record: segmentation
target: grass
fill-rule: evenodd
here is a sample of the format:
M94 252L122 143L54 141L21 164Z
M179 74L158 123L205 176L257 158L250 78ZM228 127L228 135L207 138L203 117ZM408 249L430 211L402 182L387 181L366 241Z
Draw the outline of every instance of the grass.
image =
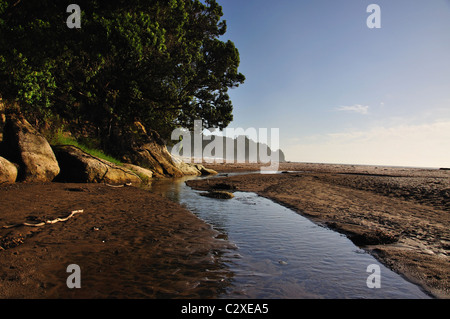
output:
M123 163L111 156L106 154L101 150L95 148L89 147L79 142L74 138L64 133L64 132L60 130L52 136L50 144L55 145L70 145L75 146L79 148L85 152L93 156L110 162L123 167Z

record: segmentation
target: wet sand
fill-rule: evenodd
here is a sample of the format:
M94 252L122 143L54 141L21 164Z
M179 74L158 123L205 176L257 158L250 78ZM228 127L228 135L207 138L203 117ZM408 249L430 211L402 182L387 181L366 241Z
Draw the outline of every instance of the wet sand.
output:
M221 262L220 254L231 245L209 226L181 206L148 191L132 187L115 188L97 184L51 184L17 184L0 186L0 298L38 299L69 298L215 298L229 285L232 275ZM439 298L449 298L450 267L449 252L450 247L449 214L450 171L374 167L284 163L279 170L299 172L271 175L254 174L200 181L189 181L189 185L199 189L209 189L218 183L224 188L255 192L289 207L319 223L344 233L356 243L369 250L389 267L422 286ZM23 226L7 229L1 226L27 222L32 223L66 217L74 210L84 210L67 221L35 228ZM81 269L81 289L67 289L66 280L71 275L65 271L69 264L78 264ZM242 164L234 165L219 165L206 165L222 173L240 171L259 170L259 166Z
M391 269L403 275L409 280L420 285L431 294L439 298L450 298L450 172L446 170L344 165L282 163L279 168L284 174L269 175L249 174L203 181L189 181L188 185L196 189L203 190L250 191L273 200L292 209L318 223L347 235L355 244L366 249ZM261 167L254 164L209 164L208 167L214 169L220 173L254 171Z
M229 244L224 240L217 238L218 233L181 206L148 191L131 187L115 188L97 184L17 184L0 187L0 294L0 298L38 299L73 298L99 299L108 298L134 299L149 298L215 298L227 284L230 275L220 264L220 252ZM23 226L7 229L1 227L13 224L31 223L65 217L75 210L83 210L83 212L64 222L36 227ZM78 264L81 270L81 289L69 289L66 284L68 276L67 265Z

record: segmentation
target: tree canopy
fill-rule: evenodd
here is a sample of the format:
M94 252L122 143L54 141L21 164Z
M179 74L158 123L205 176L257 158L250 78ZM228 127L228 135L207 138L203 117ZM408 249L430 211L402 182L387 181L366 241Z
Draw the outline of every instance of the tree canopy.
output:
M107 138L112 126L124 127L138 121L167 137L175 127L191 127L195 119L202 119L208 127L225 128L232 120L232 103L228 94L228 89L239 86L246 79L238 70L240 60L238 51L233 42L220 40L226 31L226 21L222 20L222 7L214 0L79 0L75 2L81 7L81 28L68 28L66 21L69 15L66 10L71 1L40 0L0 0L0 95L10 105L17 104L23 113L41 123L56 117L74 126L95 128L101 138Z

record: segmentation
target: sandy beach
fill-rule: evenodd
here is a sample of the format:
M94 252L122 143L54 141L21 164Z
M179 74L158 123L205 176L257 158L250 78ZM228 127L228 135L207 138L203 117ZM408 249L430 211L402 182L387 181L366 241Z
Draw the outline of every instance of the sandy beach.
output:
M22 226L9 229L0 228L0 298L38 299L71 298L101 299L106 298L136 299L159 298L214 298L226 285L229 274L221 268L219 257L221 249L228 245L226 241L216 238L218 233L181 206L145 190L132 187L114 188L98 184L73 184L51 183L47 184L17 184L0 187L0 227L13 224L32 223L66 217L71 211L80 210L84 212L66 221L40 227L28 227ZM69 289L66 284L68 276L67 267L72 264L80 265L81 272L81 289Z
M0 228L0 298L50 299L60 298L215 298L226 289L232 276L221 263L220 253L232 246L224 237L183 207L147 190L131 187L116 188L101 184L66 184L62 183L18 184L0 186L0 226L37 222L67 217L72 211L79 210L83 212L64 222L36 227L19 226L10 228ZM450 172L442 170L412 169L362 166L283 163L280 167L281 174L249 174L227 177L226 172L245 172L259 170L259 166L247 164L234 165L220 164L206 166L219 171L219 178L189 181L187 185L200 190L220 189L255 192L292 209L316 222L346 235L359 246L368 250L387 266L421 286L436 298L450 298L450 219L449 212ZM67 268L72 263L81 267L82 289L67 289L66 280L69 275Z
M446 170L366 166L286 163L281 163L280 170L284 173L270 175L248 174L205 181L189 181L187 185L200 190L218 189L232 191L250 191L271 199L292 209L318 223L347 235L355 244L368 250L388 267L403 275L409 280L420 285L435 297L450 298L450 172ZM261 167L253 164L215 164L207 166L221 173L255 171Z

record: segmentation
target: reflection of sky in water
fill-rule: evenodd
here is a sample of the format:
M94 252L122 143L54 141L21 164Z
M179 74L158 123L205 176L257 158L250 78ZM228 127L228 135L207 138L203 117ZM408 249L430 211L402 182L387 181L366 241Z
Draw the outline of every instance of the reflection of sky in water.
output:
M219 200L200 196L198 191L194 191L185 185L184 180L175 183L155 182L152 189L184 205L202 219L227 236L238 248L225 256L225 262L234 273L233 282L225 298L391 298L427 298L420 288L406 281L402 277L383 266L370 255L357 247L343 235L319 226L289 209L252 193L236 192L233 200ZM381 266L381 289L368 289L366 282L368 276L367 267L373 263Z

